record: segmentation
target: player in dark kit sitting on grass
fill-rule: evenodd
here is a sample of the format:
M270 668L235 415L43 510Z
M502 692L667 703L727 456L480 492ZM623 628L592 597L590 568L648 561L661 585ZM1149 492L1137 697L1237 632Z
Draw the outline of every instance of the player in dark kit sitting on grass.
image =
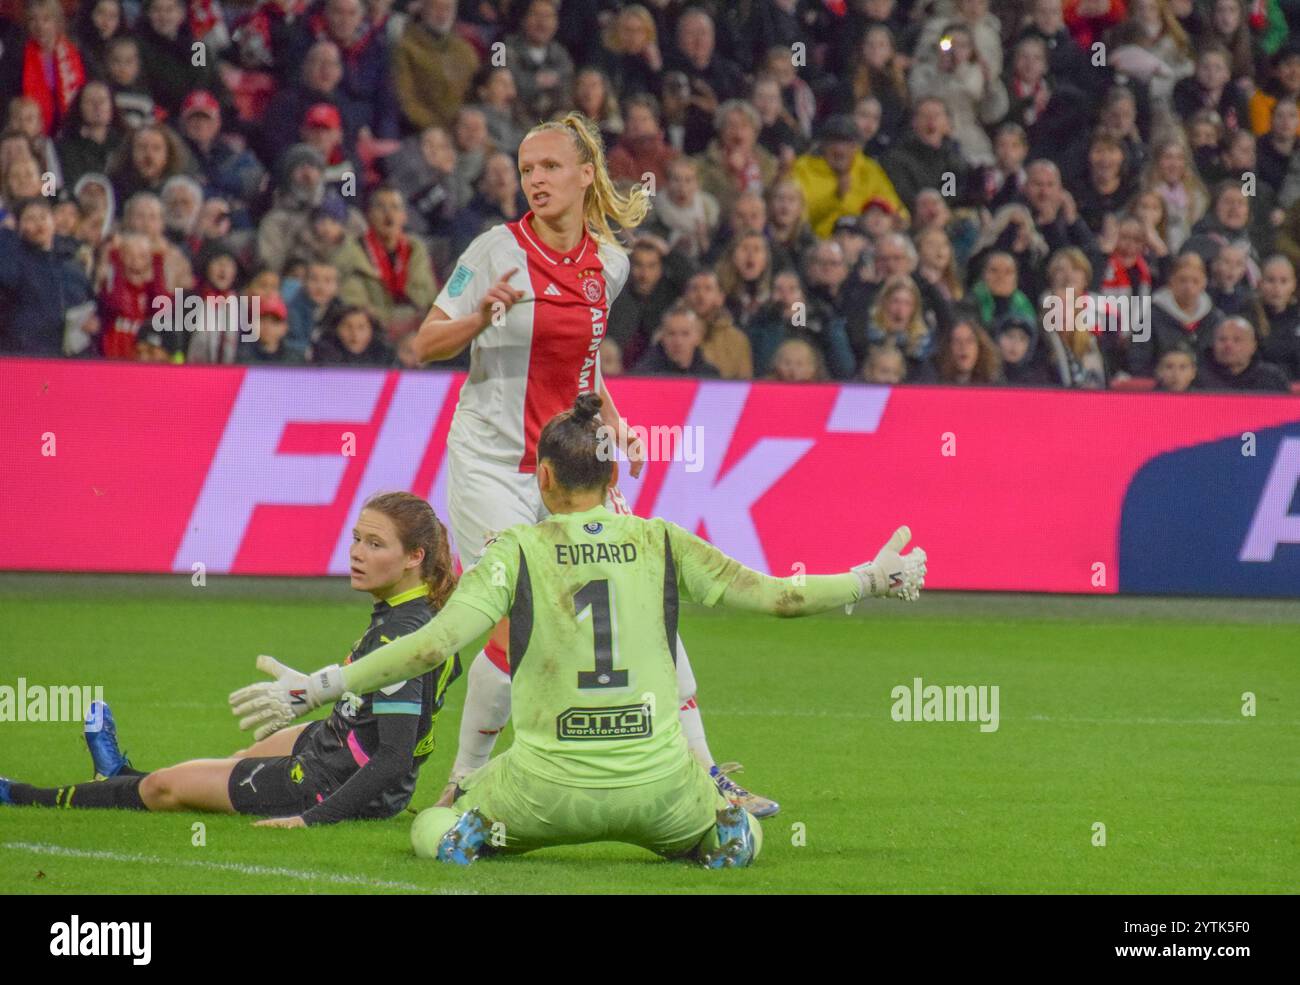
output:
M154 811L204 811L268 816L260 826L295 827L363 818L388 818L402 811L412 798L419 769L434 747L434 726L448 687L461 670L457 657L430 671L360 695L344 693L327 719L280 731L227 758L193 760L145 774L132 768L118 749L112 717L106 705L97 702L85 732L98 778L90 782L44 789L0 778L0 803L70 808L125 808ZM455 588L446 530L427 501L405 492L378 494L367 501L354 528L350 559L352 588L372 594L375 604L369 628L351 649L346 664L428 623ZM257 665L271 673L280 666L272 657L261 656Z

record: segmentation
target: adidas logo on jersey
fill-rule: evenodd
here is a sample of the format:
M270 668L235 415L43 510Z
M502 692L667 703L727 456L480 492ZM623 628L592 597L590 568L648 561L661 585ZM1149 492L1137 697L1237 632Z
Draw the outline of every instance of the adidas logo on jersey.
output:
M560 296L561 293L554 283L550 283L544 292L544 294L552 296Z

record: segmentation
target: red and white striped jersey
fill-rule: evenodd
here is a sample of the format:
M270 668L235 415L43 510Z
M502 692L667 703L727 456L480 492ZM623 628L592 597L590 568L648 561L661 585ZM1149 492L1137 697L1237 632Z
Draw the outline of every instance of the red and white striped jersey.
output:
M609 308L627 282L630 266L627 255L616 247L599 243L587 232L573 250L562 255L544 245L533 230L531 210L518 221L497 226L473 239L435 301L436 305L454 320L476 311L489 288L511 268L519 268L508 283L525 297L511 308L501 325L491 324L472 341L469 375L461 389L448 440L477 455L508 463L522 472L536 471L535 448L542 426L556 414L569 408L578 393L600 391L599 349L607 328Z

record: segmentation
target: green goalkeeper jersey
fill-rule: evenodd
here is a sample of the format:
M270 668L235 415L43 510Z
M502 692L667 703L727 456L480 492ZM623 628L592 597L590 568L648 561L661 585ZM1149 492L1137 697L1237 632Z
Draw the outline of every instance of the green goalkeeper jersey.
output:
M491 543L479 563L465 574L439 614L425 626L340 669L343 688L366 694L429 671L509 616L515 760L540 777L573 786L619 787L651 782L670 774L689 754L680 732L675 664L678 604L682 600L790 617L827 611L861 599L863 580L853 573L775 578L747 568L703 540L666 520L614 514L601 506L579 513L555 514L535 526L512 526Z
M601 505L584 512L554 515L534 526L512 526L490 544L479 563L462 577L455 598L493 618L508 614L510 621L509 651L515 742L512 753L521 767L556 782L579 786L616 787L655 781L678 769L687 752L678 720L678 684L675 667L679 599L713 605L742 568L739 563L670 521L615 514Z

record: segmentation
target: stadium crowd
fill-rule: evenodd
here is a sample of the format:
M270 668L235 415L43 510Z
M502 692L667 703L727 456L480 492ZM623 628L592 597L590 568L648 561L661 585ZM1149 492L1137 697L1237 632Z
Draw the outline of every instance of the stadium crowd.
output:
M600 125L615 181L648 185L653 203L649 220L628 236L630 279L611 310L602 356L604 372L774 379L1300 392L1300 0L643 0L226 0L12 0L0 5L0 350L6 354L200 363L246 362L416 366L410 340L464 247L483 230L526 213L514 155L531 125L576 107Z

